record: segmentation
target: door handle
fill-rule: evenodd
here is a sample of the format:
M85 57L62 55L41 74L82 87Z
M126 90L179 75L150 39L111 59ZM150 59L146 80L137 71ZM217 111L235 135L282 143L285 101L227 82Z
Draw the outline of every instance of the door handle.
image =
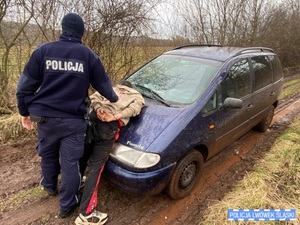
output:
M249 110L254 106L251 104L249 104L246 108L247 111L251 111Z

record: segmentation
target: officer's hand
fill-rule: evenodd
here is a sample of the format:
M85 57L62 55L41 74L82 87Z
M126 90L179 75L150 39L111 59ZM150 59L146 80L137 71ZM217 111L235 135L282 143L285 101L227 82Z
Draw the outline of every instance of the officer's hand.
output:
M29 116L24 117L23 115L21 119L22 127L23 127L28 130L30 130L34 129L34 124L35 126L34 122L31 121L29 117Z

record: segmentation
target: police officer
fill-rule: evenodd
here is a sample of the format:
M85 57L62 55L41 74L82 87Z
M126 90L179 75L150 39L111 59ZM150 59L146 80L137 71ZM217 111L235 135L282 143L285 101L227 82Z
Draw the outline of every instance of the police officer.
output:
M34 51L29 59L19 80L16 94L19 112L22 117L22 126L29 130L34 128L34 122L37 122L38 143L37 148L38 153L41 158L41 165L42 173L41 184L50 195L56 195L58 191L58 176L61 172L61 181L59 187L60 203L60 217L65 218L69 216L74 210L80 201L78 194L81 182L81 178L78 163L83 154L85 137L87 124L84 118L86 111L85 98L88 93L89 84L111 102L115 102L119 99L112 88L112 85L98 56L88 48L81 44L81 40L84 33L84 23L82 18L73 12L65 15L62 21L62 32L60 40L43 44Z

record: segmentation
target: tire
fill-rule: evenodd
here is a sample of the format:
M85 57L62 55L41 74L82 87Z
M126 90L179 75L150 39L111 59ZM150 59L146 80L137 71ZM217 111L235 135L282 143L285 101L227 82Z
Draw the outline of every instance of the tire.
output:
M263 120L258 124L254 127L255 130L263 132L267 131L272 121L274 115L275 107L272 105L269 110L269 111Z
M174 199L178 199L182 198L186 196L190 193L201 176L203 172L203 157L201 153L195 150L193 150L190 152L184 157L178 161L178 163L176 167L166 188L166 191L169 196Z

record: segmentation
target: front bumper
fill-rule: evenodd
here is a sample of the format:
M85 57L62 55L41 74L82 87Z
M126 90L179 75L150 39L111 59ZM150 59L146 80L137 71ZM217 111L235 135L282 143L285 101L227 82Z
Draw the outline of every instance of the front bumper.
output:
M104 174L109 182L110 183L125 192L138 195L154 195L159 193L165 188L169 181L176 163L170 165L161 169L147 172L133 172L125 169L117 165L112 161L108 160L105 167Z

